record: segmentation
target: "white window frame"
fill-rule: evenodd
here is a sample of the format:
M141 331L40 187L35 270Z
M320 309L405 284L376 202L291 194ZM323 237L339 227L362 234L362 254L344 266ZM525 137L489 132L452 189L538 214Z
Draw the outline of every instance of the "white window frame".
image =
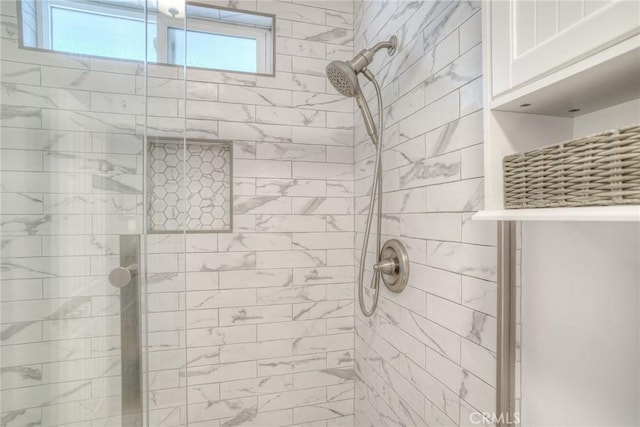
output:
M243 25L205 19L189 18L187 22L187 32L192 31L225 36L249 38L256 40L256 74L270 74L274 72L273 55L273 40L275 28L269 29L256 26ZM48 0L46 1L37 1L37 39L38 47L43 49L52 50L52 21L51 9L55 7L64 9L134 20L145 24L145 13L131 8L108 4L100 4L93 2L82 2L70 0ZM169 27L184 31L185 21L181 19L176 19L154 12L149 14L146 23L156 24L157 32L154 43L157 55L157 62L161 64L177 65L169 61L170 54ZM221 71L242 72L244 71L224 69ZM109 57L109 58L125 60L123 58Z
M272 31L265 28L247 26L217 21L194 18L187 19L187 33L191 31L218 35L252 39L256 41L256 73L262 74L267 73L272 69L273 55L273 46ZM185 30L185 25L184 20L171 18L164 15L159 15L157 24L158 32L157 41L158 61L168 64L174 64L168 60L171 56L171 49L169 35L169 29Z
M36 8L38 29L37 33L38 41L38 47L45 49L53 50L51 37L52 35L52 19L51 8L58 8L76 11L139 21L145 25L145 19L144 12L135 10L131 8L120 7L113 5L102 5L90 2L85 2L81 3L77 1L63 0L48 0L46 1L37 1L38 8ZM155 23L154 16L150 14L148 22Z

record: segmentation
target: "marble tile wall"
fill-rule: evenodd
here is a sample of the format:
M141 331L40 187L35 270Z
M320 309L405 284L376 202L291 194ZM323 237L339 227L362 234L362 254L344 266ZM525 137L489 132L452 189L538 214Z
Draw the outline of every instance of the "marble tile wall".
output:
M149 235L145 242L146 266L145 358L149 423L154 426L193 426L288 425L331 426L353 425L355 376L354 366L354 217L353 102L336 94L323 75L327 61L353 56L353 2L241 0L216 3L277 15L276 77L195 70L183 71L175 67L149 66L147 79L142 64L63 55L18 49L15 2L0 1L0 29L2 85L2 221L2 315L2 425L118 426L120 421L119 292L108 284L106 274L119 263L118 234L143 233L143 136L234 140L234 229L231 234Z
M475 411L492 412L495 406L496 296L495 225L471 221L471 215L483 205L482 124L482 82L480 2L456 1L356 1L354 8L355 51L396 34L401 45L393 58L380 54L370 68L381 83L384 102L385 129L383 163L384 176L383 241L394 236L406 245L411 263L409 285L401 294L392 294L382 288L378 309L374 317L366 318L356 311L356 426L445 426L472 425L469 415ZM356 249L361 246L374 160L373 148L356 111L355 146L355 185ZM367 84L363 91L376 111L373 86Z

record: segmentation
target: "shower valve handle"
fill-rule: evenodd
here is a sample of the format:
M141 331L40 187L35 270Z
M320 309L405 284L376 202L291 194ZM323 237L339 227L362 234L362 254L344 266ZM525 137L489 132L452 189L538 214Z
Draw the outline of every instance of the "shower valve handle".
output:
M391 274L397 271L398 267L398 263L395 259L387 258L381 260L372 267L376 273Z

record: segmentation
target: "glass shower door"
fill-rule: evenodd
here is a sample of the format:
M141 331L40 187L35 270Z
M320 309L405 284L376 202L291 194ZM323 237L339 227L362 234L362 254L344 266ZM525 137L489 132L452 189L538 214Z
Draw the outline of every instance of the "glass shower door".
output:
M1 1L1 72L2 94L0 212L1 251L0 316L1 373L0 424L4 426L42 425L141 426L143 407L141 356L144 347L139 285L145 276L140 256L140 242L143 235L144 186L143 153L146 117L145 72L144 62L103 59L20 47L31 13L39 2ZM128 41L145 52L145 37Z

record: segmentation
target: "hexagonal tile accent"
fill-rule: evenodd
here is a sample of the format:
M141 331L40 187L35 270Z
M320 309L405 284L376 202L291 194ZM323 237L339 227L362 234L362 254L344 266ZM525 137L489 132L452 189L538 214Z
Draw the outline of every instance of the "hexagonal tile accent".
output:
M232 214L231 207L231 178L232 146L230 142L217 141L187 140L186 150L181 139L158 138L149 144L148 149L149 217L149 231L162 233L175 232L182 232L185 226L187 232L220 231L230 231Z

